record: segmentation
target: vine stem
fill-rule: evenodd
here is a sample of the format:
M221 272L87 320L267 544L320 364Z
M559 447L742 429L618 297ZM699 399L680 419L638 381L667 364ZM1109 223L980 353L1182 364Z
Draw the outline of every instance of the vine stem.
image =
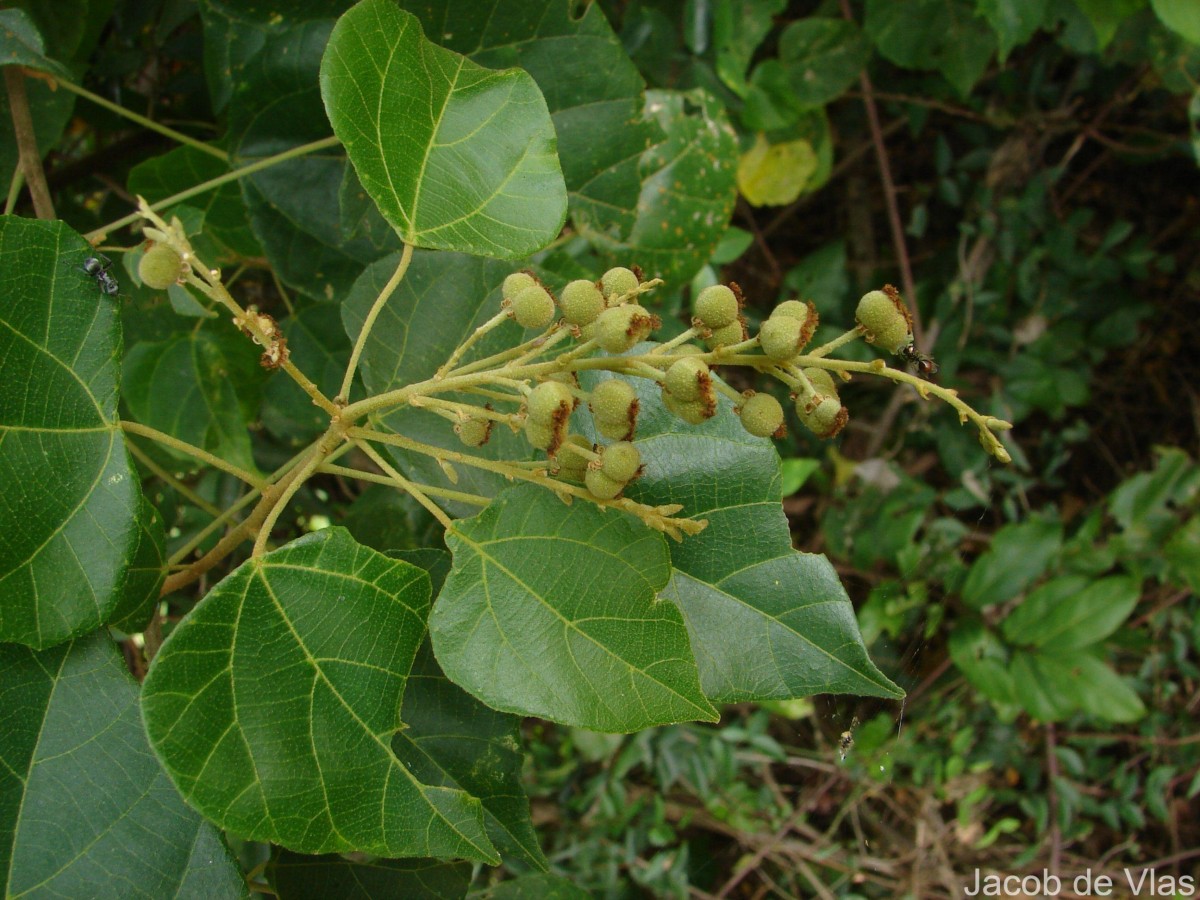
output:
M310 449L308 457L286 478L280 482L282 488L278 497L266 512L258 529L252 551L252 557L261 557L266 551L266 547L272 530L283 510L298 490L325 460L333 448L331 442L339 440L337 425L333 425ZM264 492L264 500L269 495Z
M3 66L4 78L17 147L19 168L29 188L34 210L38 219L46 220L55 219L54 208L42 166L26 92L24 68L17 66Z
M338 394L334 399L334 403L340 407L347 402L354 375L367 339L371 332L378 316L404 277L411 261L414 248L412 244L404 242L401 257L395 271L376 299L367 315L356 339Z
M192 249L186 238L178 229L166 223L143 198L139 198L139 213L155 227L146 226L144 230L148 237L165 243L177 252L187 263L186 281L233 314L235 325L247 332L266 351L279 350L283 342L271 317L252 314L242 308L225 287L219 269L209 269ZM341 409L330 401L310 379L290 361L286 353L281 352L277 361L271 366L284 370L307 395L333 419L337 419ZM268 334L264 329L262 320L270 321L273 333Z
M147 469L154 475L162 480L183 497L211 516L218 516L222 514L220 509L196 493L188 486L162 467L131 440L126 440L126 446L132 455Z
M434 374L433 379L438 380L445 378L455 365L465 354L467 350L485 335L510 318L509 311L506 309L501 311L476 328L452 353L450 357L444 362Z
M219 159L224 162L228 162L229 156L225 151L184 134L127 109L67 80L55 78L55 83L69 92L73 93L146 128Z
M169 565L177 565L214 531L231 520L241 510L259 497L262 492L257 490L250 490L235 502L226 510L201 530L167 559ZM290 459L272 473L267 479L268 483L273 483L297 466L307 455L309 448L305 448ZM327 463L336 459L352 448L350 444L343 444L326 458Z
M168 197L148 205L151 211L161 210L192 197L290 159L336 146L340 143L337 137L333 136L298 146L239 168ZM94 244L103 240L109 232L133 223L144 216L140 211L126 216L86 234L85 238Z
M582 497L591 496L584 492L582 488L576 488L545 476L514 467L503 461L476 457L459 451L449 450L419 442L401 435L379 432L371 429L354 426L347 430L347 435L353 439L382 443L410 450L436 459L456 462L502 475L508 478L515 478L532 481L551 488L561 493L574 493Z
M268 484L262 478L238 467L198 447L175 438L156 429L127 420L120 420L119 424L123 431L144 437L200 460L210 466L232 475L261 491Z
M447 531L452 529L453 523L450 517L430 499L428 495L415 484L406 478L366 441L362 439L354 439L354 443L386 473L395 483L412 496L437 519Z
M209 552L182 571L169 576L164 580L159 596L164 596L193 583L231 553L234 548L259 526L275 506L277 498L295 479L301 470L297 468L288 473L277 483L264 490L258 503L247 518L228 532Z
M318 471L353 479L395 487L398 483L390 476L359 469L324 463L319 467ZM431 485L409 482L415 487L426 494L482 507L491 503L490 499L482 496Z
M848 331L836 338L802 355L807 358L818 358L823 357L858 338L862 337L862 333L856 327Z

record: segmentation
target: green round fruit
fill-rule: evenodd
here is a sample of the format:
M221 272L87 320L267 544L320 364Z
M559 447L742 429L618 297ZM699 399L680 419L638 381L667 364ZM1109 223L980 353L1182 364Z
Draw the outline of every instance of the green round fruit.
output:
M606 475L616 481L626 484L636 476L641 466L641 453L634 444L627 441L618 441L604 448L601 459L601 471Z
M552 425L543 424L531 418L527 418L524 427L525 435L530 444L535 448L548 451L556 443L557 429Z
M693 310L695 317L700 319L706 327L713 330L729 326L737 320L739 312L738 300L733 290L724 285L712 285L699 292L694 301Z
M527 398L527 414L529 419L548 426L556 422L565 420L574 407L574 398L569 388L559 381L547 381L541 383L531 391Z
M640 283L636 274L630 269L623 267L614 267L605 272L601 278L601 287L604 297L611 302L611 297L624 295L636 289Z
M912 321L910 313L896 289L887 284L883 290L871 291L861 298L856 310L856 321L863 330L867 341L893 353L912 342Z
M143 254L138 266L138 275L143 284L154 290L164 290L177 283L183 272L184 265L180 254L169 245L156 243Z
M627 382L619 378L608 378L597 385L590 394L590 406L594 419L609 421L628 421L632 415L636 416L637 395L632 386Z
M622 353L627 351L640 341L646 338L657 325L657 320L638 304L628 304L607 309L597 317L595 337L602 348L610 353Z
M810 305L798 300L788 300L778 305L770 314L770 318L784 317L797 319L804 323L810 315Z
M772 317L762 323L758 337L761 348L766 356L776 362L783 363L794 359L800 351L804 323L798 319L786 316Z
M838 395L837 385L830 370L814 367L802 369L803 375L807 378L817 393L824 397L832 397L836 399Z
M714 349L738 343L746 339L746 334L743 324L738 320L730 324L713 330L711 336L705 340L709 347Z
M715 414L717 407L715 402L707 402L703 400L685 401L679 401L668 391L664 390L662 397L664 406L673 414L689 424L700 425Z
M579 482L583 482L589 460L586 456L573 452L572 447L578 447L590 450L591 446L581 435L571 434L565 439L557 450L556 457L559 467L558 476Z
M502 286L502 297L507 300L511 301L521 290L534 286L538 286L538 281L534 276L527 272L522 271L508 275L504 280Z
M594 283L584 280L577 280L569 283L562 290L559 301L566 321L571 324L582 327L594 321L605 308L604 297Z
M796 407L796 413L801 422L815 434L819 437L825 439L835 436L845 425L848 420L848 412L835 397L827 397L810 410L806 410L802 401L797 398Z
M454 430L464 445L471 447L480 447L487 443L490 436L492 425L492 420L480 417L471 417L455 425Z
M702 360L691 357L678 360L667 369L664 382L666 389L679 401L686 402L711 397L713 391L711 373L708 365Z
M601 470L588 467L585 473L585 484L590 493L597 498L603 500L611 500L619 497L625 486L625 482L615 480Z
M769 437L775 434L783 424L784 414L782 406L774 396L764 393L755 393L744 401L740 409L741 422L748 432L759 437Z
M537 284L520 289L511 300L512 315L516 322L524 328L541 329L546 327L554 317L555 305L553 298L545 288Z

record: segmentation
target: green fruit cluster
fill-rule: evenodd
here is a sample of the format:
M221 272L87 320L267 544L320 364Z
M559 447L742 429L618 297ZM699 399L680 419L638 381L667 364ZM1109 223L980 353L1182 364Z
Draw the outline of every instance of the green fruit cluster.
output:
M471 447L480 447L487 443L490 437L493 420L480 416L472 416L454 425L455 432L464 445Z
M589 404L596 429L602 436L616 441L628 440L633 436L639 409L639 402L635 391L626 381L616 378L609 378L602 382L592 391Z
M640 286L641 280L637 272L625 267L614 267L605 272L602 276L600 282L600 288L607 304L612 306L631 298L627 297Z
M632 303L607 308L595 319L593 336L604 350L613 354L624 353L646 338L661 325L661 320L636 303Z
M569 387L558 381L544 381L532 390L526 400L525 434L531 445L553 456L566 438L569 419L576 402Z
M693 305L694 315L706 329L715 330L728 327L738 320L740 313L739 297L731 287L719 284L710 286L702 290L696 295Z
M540 330L548 326L555 316L556 303L553 294L528 270L511 274L504 279L501 290L504 301L508 306L513 319L524 328Z
M849 412L840 402L832 375L825 369L813 367L804 369L802 374L813 388L813 393L806 397L802 394L797 396L795 402L795 411L802 424L820 438L827 439L834 437L842 430L848 421Z
M577 280L569 283L562 290L559 301L567 322L578 327L582 327L592 324L605 308L605 298L596 283L584 280Z
M813 304L792 300L779 305L760 328L758 339L764 354L775 362L786 363L794 359L810 341L819 321L819 317Z
M866 340L877 345L891 353L895 353L912 342L912 319L911 314L896 288L886 284L883 289L869 292L860 299L856 311L856 321Z
M585 484L592 495L601 500L610 500L620 496L625 487L640 474L642 465L640 452L634 444L627 441L619 441L603 448L598 464L594 463L589 465L585 474Z
M737 410L744 428L751 434L760 437L783 436L784 412L782 406L774 396L764 393L751 393Z
M716 393L710 368L703 360L690 356L678 360L669 367L664 377L662 399L668 410L689 424L700 424L713 416L717 409Z

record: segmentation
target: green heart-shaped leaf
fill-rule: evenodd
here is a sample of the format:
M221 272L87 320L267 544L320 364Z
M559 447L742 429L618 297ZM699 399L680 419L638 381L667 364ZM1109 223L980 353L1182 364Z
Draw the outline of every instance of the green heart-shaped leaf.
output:
M0 639L45 648L100 627L116 607L138 539L139 483L127 457L117 413L121 335L118 305L80 267L92 253L86 242L63 224L0 216L0 462L0 518L6 523L0 543Z
M446 536L455 560L429 622L436 657L449 678L494 708L607 732L630 732L655 725L692 720L716 721L717 715L702 693L680 610L655 596L665 585L670 571L664 538L629 515L578 501L569 506L543 487L524 485L506 490L475 518L459 522Z
M334 131L344 145L364 188L405 241L414 245L510 259L523 258L557 237L566 215L566 190L558 160L554 130L543 96L532 78L522 70L490 71L425 39L417 19L388 0L364 0L338 19L322 61L320 79L322 96Z
M245 885L217 830L184 804L147 745L137 707L138 688L126 670L122 656L106 634L99 632L39 653L12 644L0 646L0 823L0 877L8 897L124 897L153 899L167 897L246 897Z
M423 784L390 750L408 673L424 633L431 588L424 571L357 544L343 528L313 533L260 558L252 558L216 586L173 631L154 660L143 686L143 709L149 739L184 798L211 819L236 834L306 853L362 851L380 855L465 857L495 864L500 860L485 833L479 801L460 790Z

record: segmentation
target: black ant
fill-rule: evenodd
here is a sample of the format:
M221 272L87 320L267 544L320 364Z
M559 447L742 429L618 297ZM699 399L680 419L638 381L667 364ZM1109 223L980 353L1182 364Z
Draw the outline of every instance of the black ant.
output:
M907 363L915 364L918 374L927 380L939 373L940 367L932 357L923 353L916 348L915 343L910 343L899 349L896 354Z
M111 260L102 254L94 256L90 256L82 262L81 270L94 279L103 293L113 297L119 293L120 287L116 278L109 270L112 264Z

